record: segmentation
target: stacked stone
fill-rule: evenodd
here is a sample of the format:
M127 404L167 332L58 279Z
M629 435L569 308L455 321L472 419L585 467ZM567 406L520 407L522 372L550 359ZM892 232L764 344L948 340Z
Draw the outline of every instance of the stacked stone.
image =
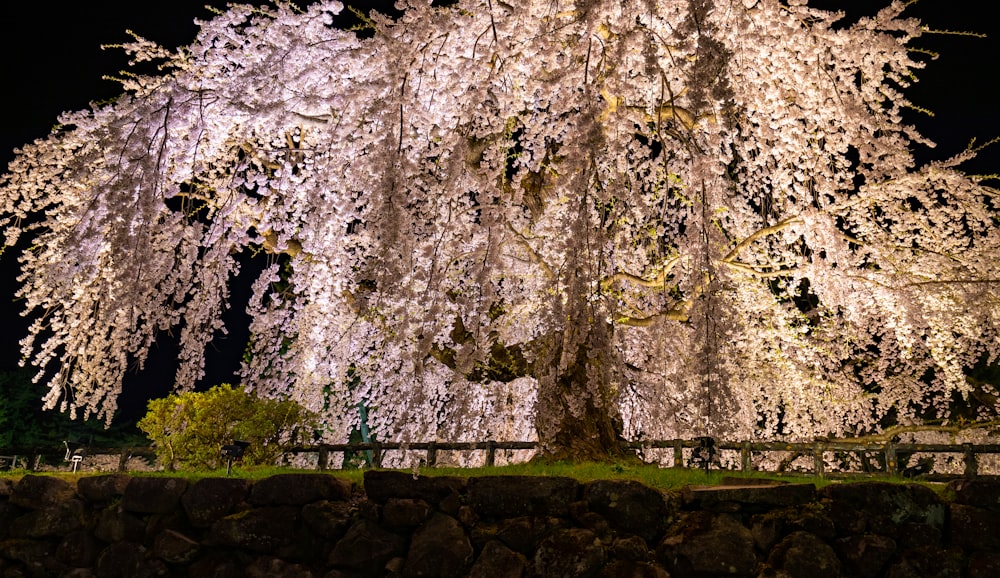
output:
M0 576L119 577L145 576L350 578L364 576L513 578L554 577L651 578L729 576L760 577L1000 577L1000 481L960 480L949 484L949 502L921 485L877 483L832 484L818 491L811 484L733 485L665 493L633 481L607 480L582 483L568 478L511 476L465 478L417 476L401 472L369 471L362 489L329 474L284 474L256 481L216 477L191 483L181 478L108 475L80 478L76 484L54 477L27 475L16 483L0 478Z

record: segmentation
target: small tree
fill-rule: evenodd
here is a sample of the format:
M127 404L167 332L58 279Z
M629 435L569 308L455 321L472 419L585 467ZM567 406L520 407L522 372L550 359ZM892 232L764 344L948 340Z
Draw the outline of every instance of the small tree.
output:
M300 442L306 432L312 431L313 416L298 404L288 400L263 399L226 383L202 392L185 392L150 401L147 414L137 425L154 443L158 460L172 469L177 467L214 469L220 467L222 460L220 447L236 439L251 443L243 458L244 465L272 464L290 446Z

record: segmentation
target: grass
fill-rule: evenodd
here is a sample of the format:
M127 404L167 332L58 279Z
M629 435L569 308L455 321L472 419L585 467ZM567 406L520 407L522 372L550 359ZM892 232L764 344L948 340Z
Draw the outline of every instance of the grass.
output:
M679 490L689 486L709 486L722 484L724 478L772 479L787 482L812 483L819 487L831 481L804 475L778 475L762 472L755 472L747 476L740 472L724 470L713 470L661 468L652 465L612 463L571 463L567 462L541 463L532 462L505 466L474 468L421 468L417 473L422 476L448 476L465 477L515 475L542 476L566 476L585 482L596 480L631 480L665 490ZM226 477L226 468L216 470L196 470L141 472L127 472L132 476L159 476L180 477L192 482L209 477ZM274 467L243 467L233 466L232 476L247 479L259 479L285 473L316 473L316 470L302 470ZM364 469L326 470L330 474L348 480L359 485L363 484ZM52 475L74 482L81 477L106 474L107 472L82 471L77 473L65 472L46 472L41 475ZM24 475L39 473L22 470L15 470L8 472L0 472L0 478L19 479ZM413 469L401 470L411 474Z
M778 476L762 472L755 472L749 475L729 470L711 470L707 472L699 469L675 468L661 468L653 465L639 464L603 463L579 463L557 462L555 463L526 463L499 467L467 469L461 468L445 468L421 469L419 474L431 476L444 475L472 477L471 476L506 475L561 476L574 478L582 482L597 480L630 480L640 482L648 486L668 490L679 490L689 486L704 486L721 485L724 478L751 478L755 480L766 479L780 480L784 482L800 482L813 483L820 487L830 481L817 479L810 476Z

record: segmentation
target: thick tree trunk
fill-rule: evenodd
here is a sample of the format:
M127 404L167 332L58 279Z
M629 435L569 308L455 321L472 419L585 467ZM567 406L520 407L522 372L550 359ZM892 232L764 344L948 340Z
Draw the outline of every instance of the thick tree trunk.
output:
M536 426L542 450L538 458L549 461L617 461L626 456L617 409L606 369L610 361L604 348L590 344L579 346L568 362L559 362L561 355L555 355L553 360L547 364L550 374L538 376L539 390L536 408Z

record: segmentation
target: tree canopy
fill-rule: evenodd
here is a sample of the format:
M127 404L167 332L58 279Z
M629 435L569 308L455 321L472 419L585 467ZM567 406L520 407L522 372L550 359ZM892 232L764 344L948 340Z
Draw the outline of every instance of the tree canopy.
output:
M0 183L0 212L7 246L28 235L34 244L22 254L25 310L36 315L23 351L48 386L47 405L111 418L126 368L141 363L163 331L180 331L179 389L191 388L203 374L205 346L220 331L232 280L252 255L269 256L248 309L252 334L242 371L243 384L266 396L288 397L321 414L329 441L343 441L358 424L358 403L367 405L372 432L386 440L538 438L552 455L591 456L612 451L618 439L658 439L698 434L787 439L872 432L891 424L948 418L953 398L971 393L966 370L999 354L997 191L957 167L976 152L917 166L912 149L929 143L904 120L905 91L925 64L910 47L926 30L898 2L850 24L801 0L459 0L446 6L403 0L398 19L372 13L362 34L333 26L341 2L319 1L301 12L284 2L263 8L236 5L204 23L194 43L173 52L138 38L126 47L138 62L157 61L162 73L127 77L118 101L65 115L51 135L23 148Z

